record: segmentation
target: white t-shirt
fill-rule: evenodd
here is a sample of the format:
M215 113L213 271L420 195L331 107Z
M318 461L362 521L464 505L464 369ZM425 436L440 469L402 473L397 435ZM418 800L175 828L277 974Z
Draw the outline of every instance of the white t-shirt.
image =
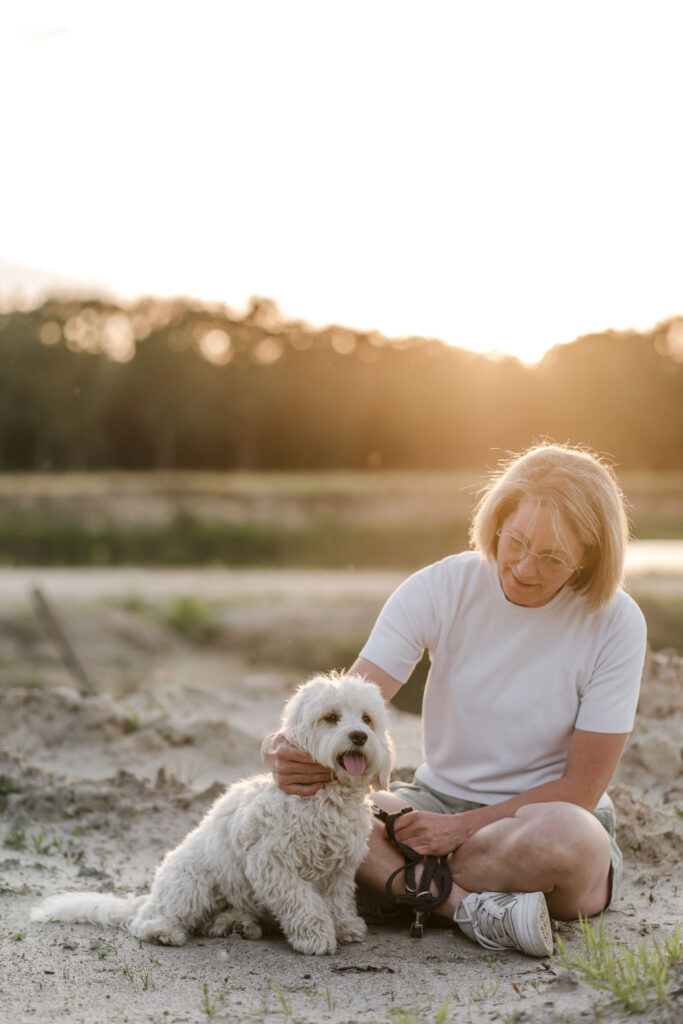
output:
M419 571L404 581L387 601L360 655L404 684L426 647L432 660L423 700L422 725L423 759L415 777L439 792L485 804L494 803L562 776L572 729L624 734L633 728L646 645L646 625L640 609L624 591L618 591L612 601L595 612L587 611L585 598L566 586L548 603L535 609L519 606L505 599L495 564L484 560L478 552L467 552L446 558Z

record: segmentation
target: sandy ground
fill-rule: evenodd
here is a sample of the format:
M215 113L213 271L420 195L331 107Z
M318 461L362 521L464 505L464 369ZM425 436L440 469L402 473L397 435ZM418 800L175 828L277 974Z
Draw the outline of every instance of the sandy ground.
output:
M276 726L281 705L292 688L334 650L323 642L331 636L362 639L397 578L395 574L315 573L178 573L0 570L0 938L3 969L0 978L0 1021L131 1022L268 1021L333 1022L530 1022L534 1024L627 1019L609 1000L548 960L537 961L512 952L492 956L452 929L430 927L422 941L410 939L405 921L371 926L368 939L331 957L309 958L293 952L278 934L253 943L240 939L195 939L181 950L145 945L122 932L91 926L33 925L28 916L31 904L60 887L143 891L162 855L193 826L226 783L260 770L259 749L262 736ZM619 836L627 864L624 888L605 921L606 932L627 943L670 933L683 918L681 731L683 720L683 659L670 651L648 656L637 724L611 791L619 812ZM36 584L50 597L97 691L81 693L31 604L30 590ZM212 599L218 629L210 644L201 647L170 628L165 614L170 599L192 594ZM419 761L419 720L394 708L391 719L399 770L412 769ZM683 1018L683 983L679 973L670 1005L649 1010L641 1019L671 1024ZM571 922L556 929L571 947L579 949L579 927Z

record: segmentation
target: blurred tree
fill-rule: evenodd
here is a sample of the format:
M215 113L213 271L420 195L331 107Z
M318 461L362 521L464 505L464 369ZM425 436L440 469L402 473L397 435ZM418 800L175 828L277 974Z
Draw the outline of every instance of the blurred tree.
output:
M509 357L491 359L426 338L392 340L334 325L319 331L284 319L271 300L256 298L243 317L184 301L146 299L126 311L111 303L51 300L36 310L0 314L0 469L148 468L265 469L392 468L471 468L494 463L506 451L518 451L542 437L585 443L611 454L624 467L680 468L683 447L683 318L662 322L646 334L633 331L592 334L551 350L537 367L528 367Z

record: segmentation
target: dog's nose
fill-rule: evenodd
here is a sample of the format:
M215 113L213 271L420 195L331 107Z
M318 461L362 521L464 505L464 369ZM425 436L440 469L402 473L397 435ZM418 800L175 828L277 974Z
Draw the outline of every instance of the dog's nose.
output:
M359 731L354 731L349 734L350 741L357 747L362 747L366 743L368 736L367 732Z

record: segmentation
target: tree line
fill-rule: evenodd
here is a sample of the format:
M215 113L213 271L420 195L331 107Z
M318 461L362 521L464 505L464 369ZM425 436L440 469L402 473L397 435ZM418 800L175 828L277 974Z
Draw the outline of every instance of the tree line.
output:
M551 349L538 364L528 367L512 357L493 359L428 338L392 339L339 326L314 329L299 321L285 321L270 299L253 299L245 315L189 301L145 298L131 308L100 300L52 299L33 309L0 313L0 470L171 469L471 468L492 462L492 452L519 451L542 437L587 444L612 456L625 468L680 468L683 451L683 317L660 322L651 330L595 333Z

